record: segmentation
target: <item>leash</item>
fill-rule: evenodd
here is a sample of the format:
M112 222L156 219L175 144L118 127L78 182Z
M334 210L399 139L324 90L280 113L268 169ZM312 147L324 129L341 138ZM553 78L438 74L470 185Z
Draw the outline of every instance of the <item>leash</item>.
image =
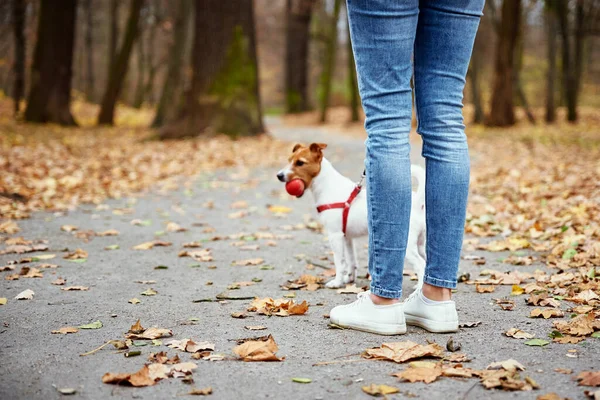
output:
M355 187L348 198L345 202L340 202L328 204L317 206L317 212L320 213L327 210L334 209L343 209L342 218L342 231L345 236L346 234L347 221L348 217L350 208L352 203L356 198L362 189L364 180L366 175L366 171L364 169L359 181L355 185Z

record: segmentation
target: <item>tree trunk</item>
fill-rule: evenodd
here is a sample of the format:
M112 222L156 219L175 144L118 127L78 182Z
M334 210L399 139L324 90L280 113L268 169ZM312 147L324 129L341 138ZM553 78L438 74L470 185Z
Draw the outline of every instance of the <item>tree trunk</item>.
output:
M484 114L481 95L480 81L479 78L481 66L481 57L482 45L480 39L476 37L468 73L471 83L471 87L472 101L474 109L473 123L480 124L484 122Z
M558 18L562 44L562 76L563 80L562 84L563 88L564 98L567 108L567 120L573 122L577 120L576 99L576 70L573 64L569 31L569 21L568 17L569 11L568 1L558 1L556 11Z
M107 70L108 72L108 80L110 77L110 72L115 61L116 57L118 41L119 25L118 21L119 11L119 0L110 0L109 3L110 7L109 14L110 24L109 39L108 62Z
M174 26L173 41L169 53L169 59L167 75L163 86L156 113L152 126L157 127L162 126L164 123L173 119L176 107L174 105L175 99L175 95L180 85L181 76L184 57L184 51L186 47L188 28L190 19L190 15L193 11L193 3L188 0L178 0L177 13Z
M497 46L494 76L493 92L491 103L491 110L486 122L490 126L509 126L515 123L513 96L514 92L513 83L513 78L514 56L520 22L521 4L520 0L503 1L501 21Z
M15 58L13 70L14 74L13 93L14 107L14 115L17 116L20 110L20 102L24 95L25 79L25 38L24 33L26 4L24 0L12 0L13 22L14 46L14 56Z
M85 6L86 16L86 36L85 38L87 66L86 92L88 100L94 101L95 97L94 87L93 50L93 21L92 4L92 0L86 0Z
M156 40L156 34L157 28L162 19L159 10L160 4L158 0L154 0L152 4L152 15L153 13L152 23L150 27L148 37L147 54L146 58L149 69L146 82L144 86L143 97L144 100L151 104L155 104L154 89L154 81L159 64L156 62L155 57L157 45Z
M132 0L123 43L117 57L111 68L106 90L104 94L98 119L98 124L106 124L113 125L114 121L114 109L121 90L123 81L127 71L132 48L136 39L138 31L138 24L140 17L140 13L144 0Z
M350 28L348 24L347 46L348 58L348 77L350 98L351 122L359 121L359 114L360 98L358 88L356 67L353 52L350 34Z
M525 13L520 14L520 25L517 34L517 43L515 49L515 64L513 67L513 74L515 93L520 104L524 110L528 120L532 124L536 123L535 117L529 106L528 100L524 91L520 77L520 72L522 68L523 61L524 41L525 19Z
M260 103L253 6L253 0L240 0L233 2L218 0L196 0L195 7L194 43L192 53L192 80L190 89L186 95L186 101L179 120L162 130L160 138L175 138L198 135L205 132L225 133L233 137L245 135L254 135L264 132Z
M287 0L286 19L286 62L285 69L286 111L289 113L303 112L308 110L308 66L311 16L314 0Z
M135 108L139 109L142 104L144 99L145 79L145 74L146 58L144 49L143 32L139 32L139 39L136 44L137 50L137 78L136 89L132 106Z
M37 37L31 73L31 89L29 94L25 116L25 121L42 123L52 122L64 125L76 125L70 111L70 98L74 41L77 0L64 0L58 8L53 0L41 0Z
M583 68L584 40L585 41L584 25L585 19L583 0L577 0L576 6L575 25L575 48L573 73L575 75L573 79L574 83L574 88L571 95L573 97L569 103L568 114L568 122L576 122L578 118L577 110L579 94L580 93Z
M546 0L545 16L547 32L547 54L548 60L547 81L547 85L545 119L547 123L554 123L556 119L555 88L554 86L556 77L556 61L557 33L555 9L556 5L556 0Z
M330 24L329 32L327 40L327 48L325 58L325 62L321 77L320 122L326 122L326 114L330 99L333 72L336 58L337 36L337 22L338 22L341 5L341 0L335 0L333 15Z

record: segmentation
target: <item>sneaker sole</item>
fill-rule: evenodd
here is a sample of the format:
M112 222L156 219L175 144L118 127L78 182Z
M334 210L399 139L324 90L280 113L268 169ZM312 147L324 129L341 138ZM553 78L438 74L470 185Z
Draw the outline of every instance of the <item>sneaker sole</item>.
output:
M360 325L343 324L338 321L331 319L332 323L339 326L343 328L357 330L370 333L389 336L396 335L405 334L407 330L406 325L407 324L397 325L379 324L373 323L368 326Z
M458 321L453 321L445 322L435 321L419 317L409 315L405 314L406 323L407 325L416 326L420 327L430 332L435 333L449 333L458 331Z

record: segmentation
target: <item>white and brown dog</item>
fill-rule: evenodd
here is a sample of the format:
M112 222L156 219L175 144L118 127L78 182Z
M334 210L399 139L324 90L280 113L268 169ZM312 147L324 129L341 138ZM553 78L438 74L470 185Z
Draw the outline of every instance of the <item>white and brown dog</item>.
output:
M336 272L336 277L325 285L329 288L338 288L355 281L358 264L354 242L355 238L367 235L368 231L367 210L367 202L365 192L360 186L338 172L323 155L323 151L328 145L320 143L313 143L307 147L297 144L293 147L288 166L278 172L277 177L281 182L289 183L295 180L302 180L300 192L293 194L300 198L306 189L311 190L322 223L326 230L333 253ZM411 175L417 180L417 191L413 192L409 234L405 259L405 264L412 268L418 277L417 288L422 285L426 259L425 252L425 172L421 166L411 165Z

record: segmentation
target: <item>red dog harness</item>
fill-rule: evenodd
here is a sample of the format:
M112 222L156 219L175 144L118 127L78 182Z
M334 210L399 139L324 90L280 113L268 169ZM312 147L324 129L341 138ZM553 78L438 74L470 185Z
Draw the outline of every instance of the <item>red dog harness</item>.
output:
M343 209L342 220L342 231L345 236L346 232L347 221L351 204L359 194L362 188L362 184L357 184L352 192L346 202L341 202L328 204L317 206L317 212L321 213L326 210L335 209Z

